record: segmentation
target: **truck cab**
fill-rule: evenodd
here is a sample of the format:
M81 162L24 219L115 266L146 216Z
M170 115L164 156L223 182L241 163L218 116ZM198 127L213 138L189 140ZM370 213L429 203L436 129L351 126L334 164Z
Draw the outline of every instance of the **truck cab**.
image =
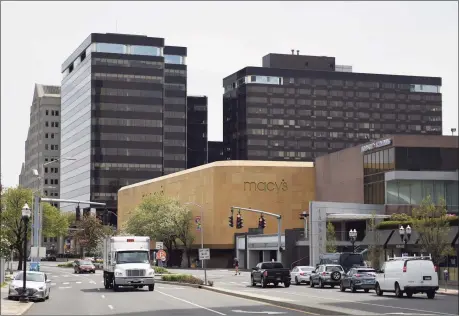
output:
M148 285L149 291L154 291L154 269L151 268L149 255L150 237L130 236L108 237L104 242L104 285L106 289L113 288L115 292L121 287L128 287L141 288Z

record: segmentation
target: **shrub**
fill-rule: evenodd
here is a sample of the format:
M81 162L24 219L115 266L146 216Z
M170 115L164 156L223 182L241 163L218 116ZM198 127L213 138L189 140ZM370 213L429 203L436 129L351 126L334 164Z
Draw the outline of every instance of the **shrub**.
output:
M191 284L204 285L204 281L191 275L179 274L170 274L166 275L163 275L162 278L163 281L168 281L172 282L185 283Z
M170 274L170 272L166 269L162 267L156 266L152 267L154 268L155 274Z
M59 267L68 268L72 268L73 266L73 262L65 262L67 263L63 263L56 265Z

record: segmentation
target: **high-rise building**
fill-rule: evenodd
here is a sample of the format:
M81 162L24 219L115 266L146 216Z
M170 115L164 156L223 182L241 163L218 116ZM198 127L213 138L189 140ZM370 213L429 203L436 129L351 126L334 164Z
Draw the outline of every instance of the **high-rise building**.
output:
M62 122L61 155L74 158L76 161L61 161L61 197L67 199L105 202L109 211L116 213L117 201L117 192L120 187L186 169L186 88L187 84L186 47L166 46L164 38L158 38L135 35L93 33L87 37L62 65ZM61 203L61 209L74 210L76 205ZM111 216L110 220L112 224L116 224L116 216Z
M292 54L269 54L263 57L262 67L246 67L223 79L224 92L223 99L223 118L225 158L236 160L292 160L311 161L322 155L393 134L409 134L442 135L442 97L440 91L442 82L441 78L381 74L357 73L352 72L352 67L335 65L335 57L304 56L292 50Z
M223 143L224 142L218 141L208 141L208 161L209 163L219 161L225 160L224 154Z
M188 96L187 99L187 169L199 166L207 163L207 151L208 153L207 144L207 106L208 102L206 96Z
M60 111L61 93L60 87L51 85L35 84L32 104L30 108L30 116L28 133L25 143L25 158L21 168L21 172L19 178L19 185L36 191L41 192L42 196L52 198L59 198L60 170L60 163L58 159L60 156L60 133L61 115ZM42 247L53 248L53 245L57 251L59 246L57 237L42 237ZM57 203L50 203L57 207ZM38 174L33 173L34 168Z

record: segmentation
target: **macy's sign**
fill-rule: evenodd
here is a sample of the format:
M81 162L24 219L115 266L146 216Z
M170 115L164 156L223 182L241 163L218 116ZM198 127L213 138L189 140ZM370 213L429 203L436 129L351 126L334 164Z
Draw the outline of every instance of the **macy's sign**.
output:
M280 183L276 182L244 182L244 191L276 191L274 192L287 191L288 189L288 185L283 179Z

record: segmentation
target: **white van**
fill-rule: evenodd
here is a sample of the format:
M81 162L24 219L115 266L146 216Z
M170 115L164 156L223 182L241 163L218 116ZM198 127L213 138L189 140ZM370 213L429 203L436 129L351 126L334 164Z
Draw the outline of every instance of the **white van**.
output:
M378 296L382 296L384 292L394 292L397 297L403 297L404 292L407 297L412 297L413 294L422 293L426 293L429 299L433 299L436 292L439 288L437 269L431 260L431 257L418 257L403 257L393 258L385 262L380 271L377 271L375 287L376 293Z

